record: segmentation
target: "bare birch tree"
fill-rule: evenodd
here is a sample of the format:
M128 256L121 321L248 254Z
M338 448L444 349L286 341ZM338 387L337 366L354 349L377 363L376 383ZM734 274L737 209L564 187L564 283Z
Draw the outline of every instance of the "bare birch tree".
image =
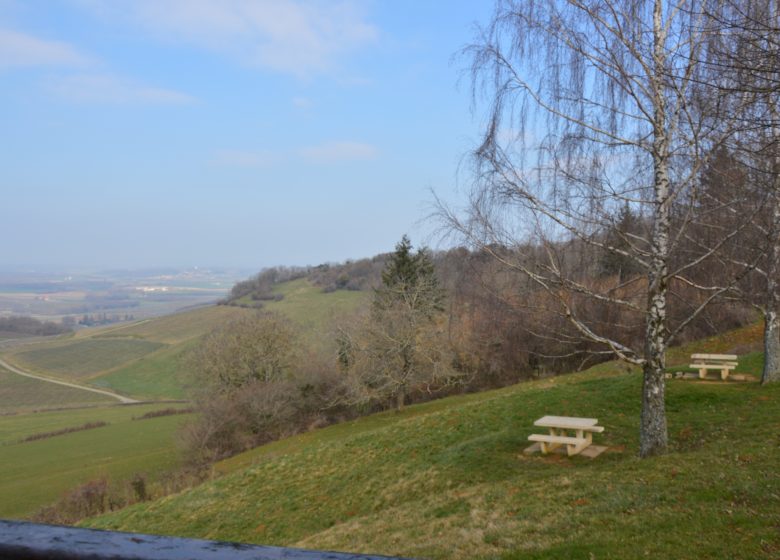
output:
M734 96L743 98L747 95L751 101L750 109L742 115L741 131L736 140L734 149L747 159L755 188L763 192L765 205L760 219L750 222L750 240L759 242L765 253L753 274L761 279L761 292L757 295L752 289L742 294L761 311L765 321L764 342L765 359L762 374L762 384L780 380L780 2L776 0L727 0L724 10L710 15L724 31L709 62L714 68L713 75L718 76L719 87Z
M646 457L667 451L664 368L667 347L709 304L732 287L739 277L718 286L696 281L693 272L737 232L722 232L707 249L688 259L680 249L695 215L699 177L709 155L730 133L741 107L731 104L728 115L718 110L726 94L716 89L706 90L702 57L714 29L705 13L719 8L719 3L706 0L499 0L493 19L466 52L471 58L475 101L487 96L490 106L484 137L474 156L477 180L466 213L441 208L448 225L482 248L507 247L511 251L493 251L494 257L530 278L557 305L549 310L566 318L575 334L542 333L572 343L584 339L597 347L594 352L614 355L643 369L640 456ZM640 342L605 335L606 329L587 315L588 301L622 308L644 326ZM608 253L626 260L640 274L610 282L594 282L586 264L572 266L572 252L582 255ZM685 298L686 313L672 324L668 308L674 285L698 292L697 298ZM624 207L637 217L642 227L623 231L615 218Z

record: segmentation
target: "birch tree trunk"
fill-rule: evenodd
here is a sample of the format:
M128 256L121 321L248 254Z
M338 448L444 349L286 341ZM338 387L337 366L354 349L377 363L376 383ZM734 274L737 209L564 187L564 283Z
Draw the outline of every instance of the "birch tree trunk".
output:
M648 273L645 363L643 367L643 387L640 435L640 456L644 457L664 453L667 446L667 430L665 412L665 384L664 375L666 344L667 292L671 196L668 169L668 149L666 105L659 79L663 74L665 66L664 42L662 24L662 0L655 0L653 19L653 29L654 41L653 58L655 74L651 79L654 93L653 103L654 111L653 145L654 201L655 207L652 236L652 256Z
M763 384L780 381L780 283L777 278L780 273L780 156L776 156L773 168L773 180L771 202L771 221L769 225L769 244L767 267L767 298L764 311L765 324L764 339L764 347L765 359L761 382Z

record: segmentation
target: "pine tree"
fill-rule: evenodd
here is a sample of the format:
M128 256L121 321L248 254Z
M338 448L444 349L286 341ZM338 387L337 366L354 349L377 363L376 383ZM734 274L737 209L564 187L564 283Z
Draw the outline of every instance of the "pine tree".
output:
M451 358L445 328L446 321L443 312L444 293L439 284L431 258L424 248L413 253L410 239L405 235L397 245L382 274L382 286L375 290L371 314L362 330L353 337L341 337L339 358L343 369L351 382L354 400L358 402L379 401L394 401L398 410L402 409L409 394L421 390L430 391L452 382L459 375L450 368Z

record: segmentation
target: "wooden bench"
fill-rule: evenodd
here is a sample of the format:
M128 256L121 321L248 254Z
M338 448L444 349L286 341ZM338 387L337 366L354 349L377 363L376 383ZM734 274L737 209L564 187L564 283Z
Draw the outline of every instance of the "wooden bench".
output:
M592 443L592 434L604 432L604 427L596 425L599 420L590 418L567 417L557 416L544 416L533 423L536 426L549 428L549 434L531 434L528 439L539 443L541 451L544 455L565 444L567 450L567 455L572 456L578 454ZM574 436L567 435L567 431L575 432Z
M738 356L729 354L694 354L690 356L692 362L688 367L698 370L700 379L705 379L708 371L713 370L719 371L722 380L726 380L731 372L738 364L737 362Z

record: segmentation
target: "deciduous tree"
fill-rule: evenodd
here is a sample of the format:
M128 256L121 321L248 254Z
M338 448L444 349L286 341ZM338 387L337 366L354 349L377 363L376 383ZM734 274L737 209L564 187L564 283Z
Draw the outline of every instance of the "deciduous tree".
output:
M718 110L727 94L707 86L707 66L701 63L710 36L718 31L706 13L719 8L719 3L706 0L507 0L498 2L492 21L465 52L471 59L475 100L488 98L488 121L482 143L474 152L475 186L466 212L451 211L442 204L442 214L449 225L475 244L489 251L506 266L525 274L553 303L548 311L566 319L577 336L553 332L540 333L576 347L582 339L597 347L588 351L612 355L643 368L640 456L645 457L667 451L664 368L667 347L710 303L729 290L739 278L717 285L694 282L692 273L702 262L716 258L718 248L737 232L725 232L694 259L686 259L680 249L687 231L696 218L692 210L698 195L700 172L715 148L732 134L743 107L733 102L726 113ZM620 307L645 327L641 345L612 334L588 313L593 303ZM593 280L597 273L586 259L577 264L571 256L611 255L637 272L612 283ZM671 323L669 311L670 286L676 282L702 294L679 321ZM613 217L625 208L638 218L629 230ZM491 247L507 247L510 251L492 251Z

